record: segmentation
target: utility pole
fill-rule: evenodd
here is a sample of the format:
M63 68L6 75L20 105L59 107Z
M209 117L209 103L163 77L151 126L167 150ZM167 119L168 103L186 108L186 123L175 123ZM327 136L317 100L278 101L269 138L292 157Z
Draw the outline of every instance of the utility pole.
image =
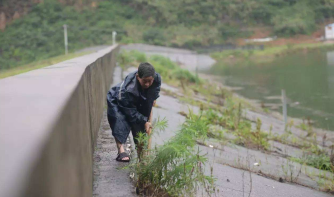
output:
M286 93L284 89L282 89L282 101L283 105L282 106L283 110L284 124L284 130L286 130L287 124L287 104Z
M115 45L116 43L116 37L117 33L118 32L114 31L112 33L112 44Z
M64 39L65 51L65 55L69 54L68 53L68 40L67 29L67 25L65 25L67 24L63 25L64 31Z

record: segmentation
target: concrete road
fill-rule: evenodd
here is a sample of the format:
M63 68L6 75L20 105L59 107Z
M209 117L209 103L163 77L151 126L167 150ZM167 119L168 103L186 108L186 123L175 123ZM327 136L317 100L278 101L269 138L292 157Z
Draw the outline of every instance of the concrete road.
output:
M176 62L182 66L182 67L192 71L195 71L196 69L201 70L206 69L214 64L216 61L209 56L207 55L197 54L196 52L189 50L183 49L179 49L167 47L158 46L143 44L130 44L128 45L122 46L121 49L126 50L136 50L144 53L149 56L154 55L159 55L170 58L172 61Z
M287 183L283 183L252 173L252 181L250 179L249 172L240 169L234 168L221 164L217 158L219 154L224 154L224 152L219 153L221 151L216 149L213 155L213 149L205 146L199 146L203 154L209 153L209 164L213 166L213 173L216 180L217 189L220 189L216 196L239 197L248 196L250 191L250 184L252 183L252 188L251 197L270 197L268 196L278 197L328 197L332 195L301 186ZM154 112L153 114L154 118L161 118L165 117L168 121L168 126L166 130L157 134L153 138L153 144L159 145L171 138L179 128L184 120L184 117L177 113L180 111L187 111L188 107L192 107L181 103L176 99L162 93L160 98L156 101L159 108L154 108ZM192 110L197 111L196 107Z
M130 173L129 169L121 169L129 164L127 163L117 162L115 159L117 155L117 151L115 139L113 138L109 124L107 118L106 108L105 110L98 135L97 144L95 148L94 157L94 168L93 197L127 197L136 196L135 188L130 178ZM114 73L114 80L112 85L116 85L117 83L121 82L121 69L117 67ZM131 143L129 138L127 144Z

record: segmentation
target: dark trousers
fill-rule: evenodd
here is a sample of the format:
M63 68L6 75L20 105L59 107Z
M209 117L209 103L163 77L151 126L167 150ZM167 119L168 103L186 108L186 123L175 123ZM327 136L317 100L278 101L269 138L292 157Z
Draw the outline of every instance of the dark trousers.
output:
M112 116L108 115L108 121L113 135L117 141L123 144L125 143L128 136L131 130L134 140L134 142L137 146L138 142L138 140L137 140L139 133L146 133L144 125L135 124L131 124L129 128L129 124L124 121L127 121L123 118L116 118Z

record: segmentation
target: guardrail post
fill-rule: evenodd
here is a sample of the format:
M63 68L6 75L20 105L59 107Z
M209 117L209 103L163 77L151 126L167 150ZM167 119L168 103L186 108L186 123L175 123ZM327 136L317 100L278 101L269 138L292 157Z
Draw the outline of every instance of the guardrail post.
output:
M284 89L282 89L282 106L283 110L284 126L284 130L286 130L287 122L287 104L286 93Z

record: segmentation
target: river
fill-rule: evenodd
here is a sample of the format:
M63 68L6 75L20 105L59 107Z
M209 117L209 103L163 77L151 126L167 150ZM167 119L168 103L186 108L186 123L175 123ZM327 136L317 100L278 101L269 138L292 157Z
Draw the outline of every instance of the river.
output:
M245 62L231 66L223 65L219 62L214 65L210 70L206 71L212 74L220 76L219 78L226 86L236 87L236 92L244 97L255 100L270 109L282 112L281 97L281 90L285 89L288 100L288 116L307 120L308 119L314 121L314 126L328 130L334 131L334 51L328 52L322 52L317 52L295 54L277 58L273 61L269 63L259 65L251 62Z

